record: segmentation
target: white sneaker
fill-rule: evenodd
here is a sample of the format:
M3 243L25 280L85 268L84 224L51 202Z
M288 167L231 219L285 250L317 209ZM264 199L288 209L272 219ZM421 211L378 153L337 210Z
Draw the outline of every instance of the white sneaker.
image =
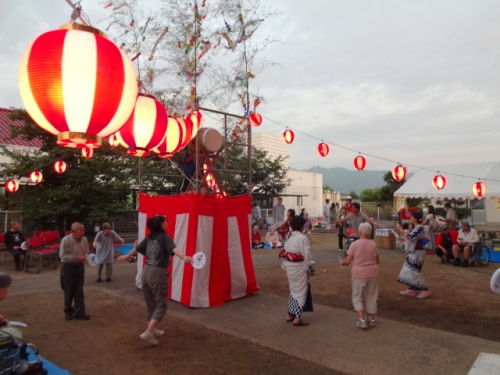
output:
M363 329L367 329L368 327L367 323L365 319L358 318L357 327Z
M162 330L160 330L156 328L155 327L153 331L154 337L159 337L163 336L165 332Z
M152 332L144 331L139 337L143 340L148 342L153 345L157 345L158 344L158 340L155 337L154 332Z
M368 326L371 327L375 327L376 325L375 319L372 317L370 317L366 320L368 320Z

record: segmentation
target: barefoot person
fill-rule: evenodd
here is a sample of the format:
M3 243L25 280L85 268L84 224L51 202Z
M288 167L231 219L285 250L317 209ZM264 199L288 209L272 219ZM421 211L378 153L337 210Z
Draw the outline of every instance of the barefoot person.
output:
M421 274L422 267L424 262L426 252L425 247L424 228L422 224L422 214L419 210L411 213L410 222L414 228L405 238L405 251L407 255L405 262L401 270L398 278L398 282L408 285L408 289L400 292L402 295L411 296L417 296L417 298L426 298L431 295L431 291L429 290L425 281ZM397 228L402 236L404 233L403 228L398 223Z
M372 229L369 223L361 223L358 230L360 239L352 243L348 251L347 256L341 263L342 266L353 264L351 269L352 279L352 301L358 317L357 327L364 329L371 327L375 327L375 322L374 318L377 313L378 283L379 272L378 271L378 265L380 262L378 250L377 246L370 239Z
M142 273L142 285L147 308L146 307L148 325L146 331L142 333L139 337L153 345L158 345L157 337L163 336L165 332L156 328L159 322L164 318L167 308L168 267L170 263L170 258L174 254L181 258L184 262L188 262L192 263L192 258L186 255L180 250L176 246L172 239L166 233L167 223L165 217L161 216L156 216L148 221L148 226L152 232L139 244L135 243L135 247L128 254L118 257L118 261L127 260L138 252L147 256L146 264Z
M285 244L285 248L280 253L279 257L283 259L281 267L287 274L289 284L290 292L288 304L288 311L287 322L293 322L293 326L304 326L309 324L301 321L301 316L303 312L312 311L312 300L307 296L310 296L310 288L308 280L308 272L311 265L313 264L310 252L310 247L307 239L301 232L303 226L305 221L303 217L295 216L291 220L291 224L292 232L288 240Z

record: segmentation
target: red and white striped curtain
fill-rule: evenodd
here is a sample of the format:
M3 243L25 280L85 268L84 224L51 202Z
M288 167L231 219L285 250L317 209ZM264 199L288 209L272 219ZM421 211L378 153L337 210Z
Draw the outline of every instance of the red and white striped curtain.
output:
M230 197L206 197L198 195L170 196L152 196L145 194L139 194L139 216L148 218L157 215L164 215L167 219L167 232L173 239L177 247L189 255L202 251L206 257L206 265L201 269L197 270L177 257L173 257L169 270L169 279L168 294L169 298L190 307L208 307L220 305L230 300L246 296L259 290L255 277L251 254L251 200L250 196ZM139 235L146 233L145 220L139 220Z

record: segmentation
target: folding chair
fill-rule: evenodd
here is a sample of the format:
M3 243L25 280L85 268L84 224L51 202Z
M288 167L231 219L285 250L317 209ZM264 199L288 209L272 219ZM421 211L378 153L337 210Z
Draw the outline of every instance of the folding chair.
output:
M43 236L45 240L45 248L53 249L58 251L60 246L59 235L60 234L56 231L42 231L40 236Z
M57 268L58 264L58 251L53 249L47 248L45 246L45 240L43 236L38 236L36 237L31 237L26 240L27 246L25 261L25 271L28 272L30 268L30 261L32 261L33 265L37 272L38 273L43 269L44 265L44 260L49 259L49 263L47 264L53 263L53 268Z

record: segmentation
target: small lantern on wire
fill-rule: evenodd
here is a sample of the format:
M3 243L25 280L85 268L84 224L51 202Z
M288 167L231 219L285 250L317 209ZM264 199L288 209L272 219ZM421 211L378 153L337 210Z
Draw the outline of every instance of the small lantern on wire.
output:
M30 174L30 179L33 183L37 184L41 182L43 178L43 176L42 172L39 171L35 171Z
M294 139L294 132L291 130L287 129L283 134L283 139L285 143L289 144L293 143Z
M447 181L445 177L441 175L437 175L433 178L432 182L433 186L438 190L443 190L446 185Z
M5 188L8 192L12 193L17 191L19 188L19 183L17 180L13 179L14 180L10 180L5 183Z
M262 124L262 116L259 114L255 112L249 116L250 125L258 127Z
M59 160L54 163L54 170L59 174L60 174L64 173L67 169L67 164L63 161Z
M407 171L405 167L399 164L393 169L392 174L393 178L398 182L400 182L405 180Z
M81 152L83 157L87 159L88 159L92 157L94 153L93 148L87 147L83 147Z
M317 149L318 154L322 157L326 157L329 153L329 146L325 143L321 142L323 143L318 144Z
M477 181L477 182L473 184L472 189L473 194L478 197L482 197L486 194L487 190L487 187L485 183L480 181Z
M358 170L364 170L364 169L366 166L366 158L364 158L364 157L360 155L355 158L354 159L354 167Z

